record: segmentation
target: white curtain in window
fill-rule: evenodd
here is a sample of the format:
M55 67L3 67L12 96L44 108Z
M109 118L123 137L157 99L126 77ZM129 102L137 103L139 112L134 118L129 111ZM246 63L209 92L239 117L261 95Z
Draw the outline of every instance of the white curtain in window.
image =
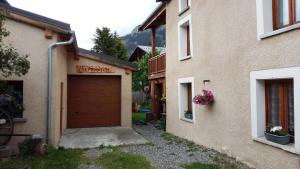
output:
M294 132L294 94L293 85L289 85L288 88L288 127L290 132Z
M295 9L296 17L296 21L300 21L300 0L295 0Z
M289 0L279 0L278 10L279 12L279 22L280 26L286 25L289 24Z
M272 84L270 90L270 121L273 126L279 126L281 125L280 116L280 102L279 89L279 85L277 84Z

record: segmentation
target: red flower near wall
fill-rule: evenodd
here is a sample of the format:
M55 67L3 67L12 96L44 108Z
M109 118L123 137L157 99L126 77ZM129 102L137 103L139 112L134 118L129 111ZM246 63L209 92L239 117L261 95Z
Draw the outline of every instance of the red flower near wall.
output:
M212 91L205 89L203 89L202 92L202 94L196 95L193 100L194 103L196 104L203 105L207 105L213 102L214 100L214 96L212 92Z

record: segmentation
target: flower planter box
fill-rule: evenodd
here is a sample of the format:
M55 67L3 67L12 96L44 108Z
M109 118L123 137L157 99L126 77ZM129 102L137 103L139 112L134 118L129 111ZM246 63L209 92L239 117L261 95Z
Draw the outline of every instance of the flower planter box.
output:
M189 113L185 113L184 116L187 120L188 119L192 120L193 118L193 114Z
M268 141L271 141L282 145L286 145L290 143L290 137L289 135L283 136L279 136L275 135L265 132L265 136Z

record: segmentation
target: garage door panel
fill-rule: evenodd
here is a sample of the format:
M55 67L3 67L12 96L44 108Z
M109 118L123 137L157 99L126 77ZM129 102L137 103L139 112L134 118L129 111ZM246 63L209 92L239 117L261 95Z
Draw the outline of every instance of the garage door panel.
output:
M69 76L68 79L68 127L71 128L101 127L106 126L120 126L121 120L121 76Z

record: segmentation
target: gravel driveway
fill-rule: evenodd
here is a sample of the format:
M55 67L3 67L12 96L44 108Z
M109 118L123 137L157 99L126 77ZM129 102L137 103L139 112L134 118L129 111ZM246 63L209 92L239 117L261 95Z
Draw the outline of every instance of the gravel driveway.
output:
M181 166L185 164L189 164L195 162L212 164L210 163L220 163L233 164L235 169L248 169L248 167L244 165L213 150L211 150L195 144L186 140L175 137L153 127L154 126L150 124L145 126L133 126L133 129L140 134L151 143L144 145L140 145L122 146L118 148L122 151L132 153L144 156L147 158L156 169L183 169ZM105 148L101 150L97 149L91 149L86 152L86 156L89 158L98 157L107 152L112 150L109 148ZM89 166L88 169L102 169L98 166Z
M196 162L207 163L212 163L212 157L215 152L209 151L204 152L199 150L192 150L184 144L180 144L172 143L161 136L164 132L155 128L151 125L146 126L134 126L134 130L143 135L146 139L152 143L152 145L136 146L123 147L122 150L128 152L139 154L145 156L150 162L151 160L152 165L159 169L182 169L181 165L184 164Z

